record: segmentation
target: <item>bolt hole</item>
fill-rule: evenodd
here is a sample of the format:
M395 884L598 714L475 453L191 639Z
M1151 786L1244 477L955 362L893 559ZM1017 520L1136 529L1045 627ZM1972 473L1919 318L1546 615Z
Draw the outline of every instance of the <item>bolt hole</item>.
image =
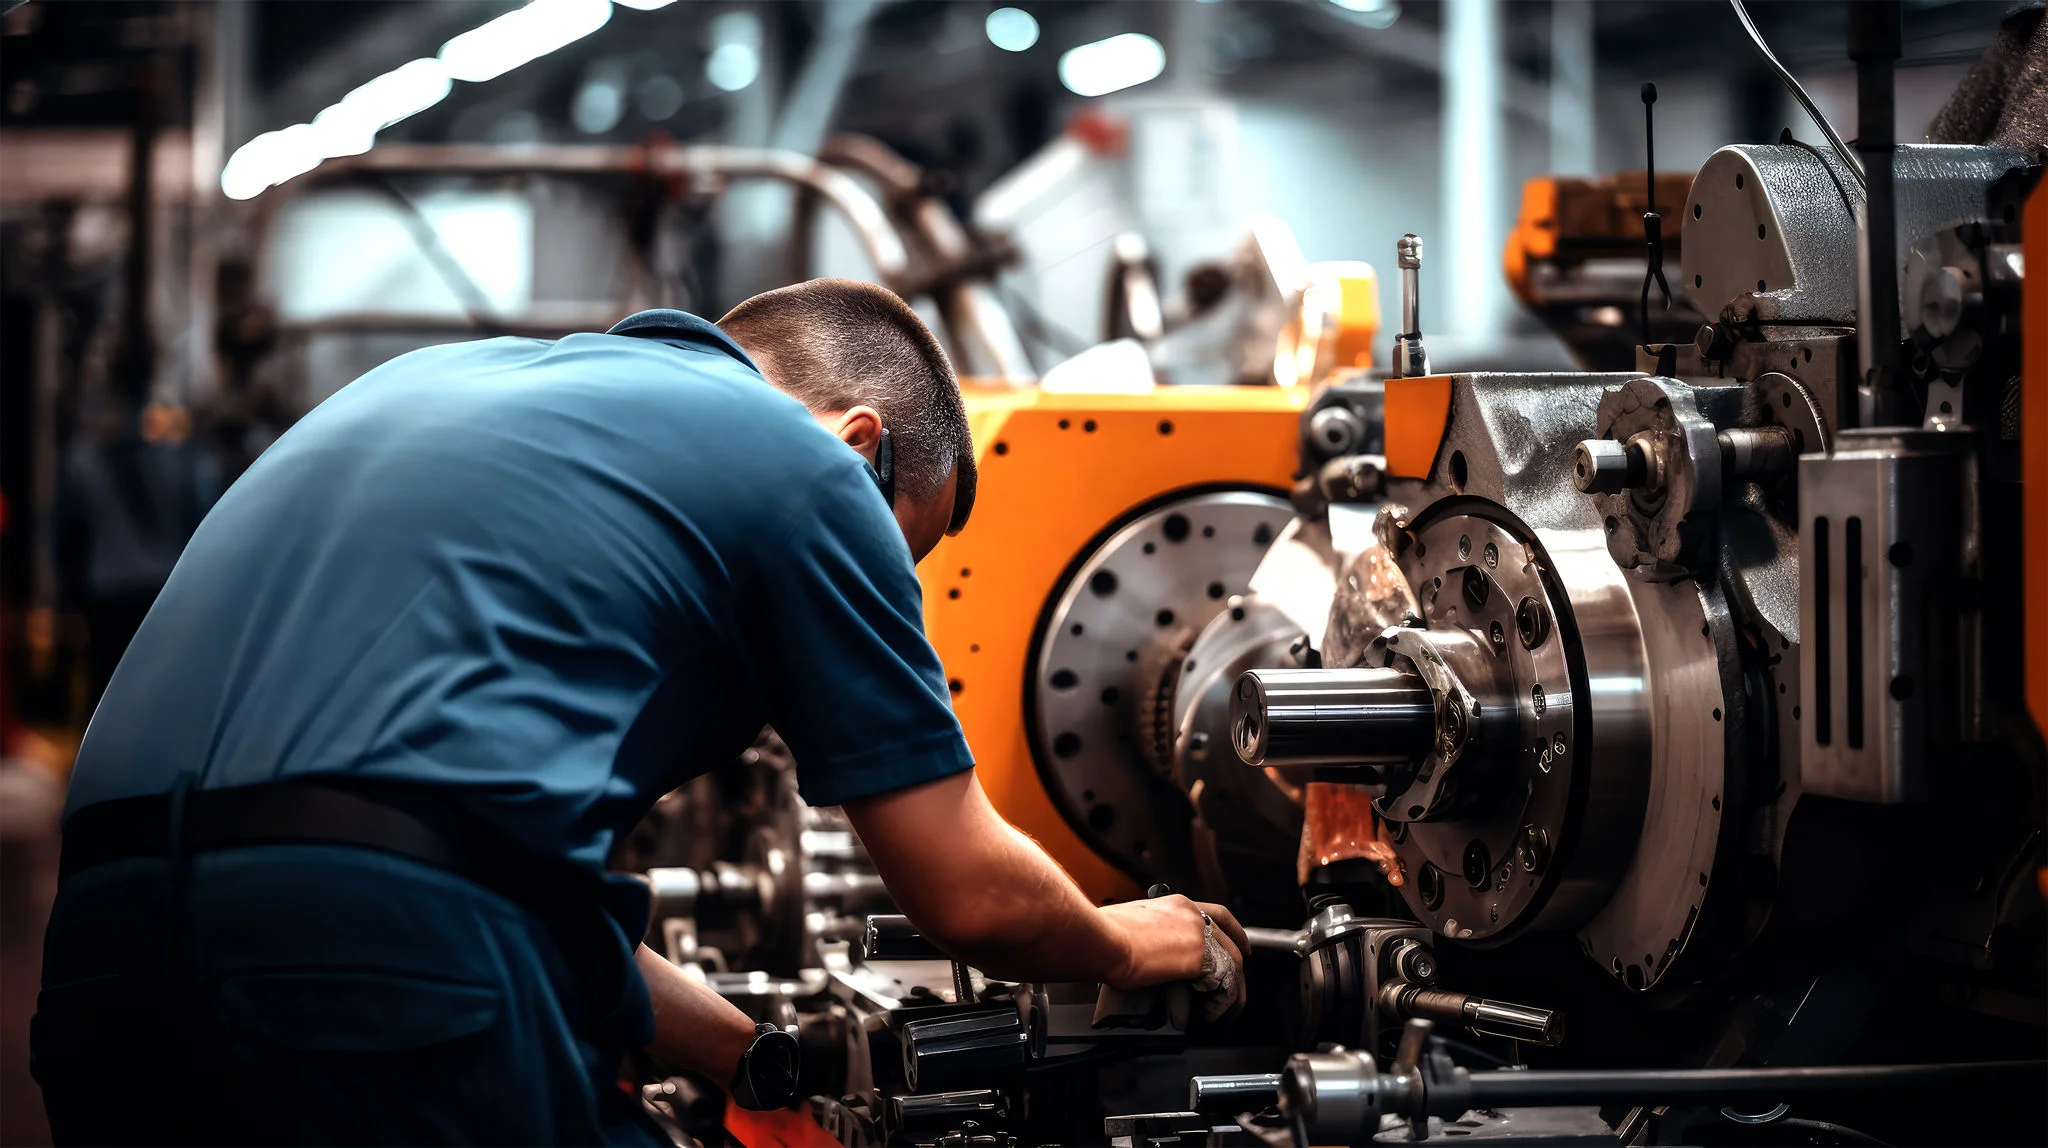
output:
M1889 689L1891 695L1895 700L1902 701L1910 699L1914 690L1914 682L1910 675L1899 675L1892 679Z
M1173 612L1167 609L1160 609L1155 616L1155 622L1157 626L1164 628L1172 625L1175 619Z
M1105 804L1100 804L1091 808L1088 815L1089 825L1098 832L1107 832L1115 825L1116 815L1115 807Z
M1467 460L1461 451L1454 451L1450 460L1450 475L1454 488L1462 493L1469 479Z
M964 690L964 683L961 679L953 678L948 683L950 692L954 694L961 694Z
M1766 239L1766 226L1760 223L1757 228L1757 235L1760 241Z
M1699 288L1703 287L1703 275L1695 274L1695 287Z
M1110 570L1100 570L1090 578L1089 585L1091 591L1099 597L1108 597L1114 594L1118 588L1118 577Z
M1721 808L1721 800L1718 795L1717 795L1712 798L1711 804L1713 809L1718 810Z
M1179 543L1185 540L1191 531L1191 526L1188 520L1184 515L1177 513L1167 516L1162 525L1162 531L1168 542Z
M1094 433L1097 429L1097 423L1093 419L1084 421L1082 429L1087 433Z
M1069 419L1063 418L1058 421L1058 428L1062 430L1066 430L1070 428L1071 422Z
M1120 694L1117 688L1109 687L1101 690L1100 699L1105 706L1114 706L1120 698Z
M1914 554L1913 549L1910 543L1904 541L1893 544L1888 550L1888 559L1893 566L1902 568L1911 564Z
M1743 189L1745 185L1745 177L1744 173L1737 172L1735 179L1735 184L1738 190Z
M1274 537L1274 532L1270 523L1261 522L1256 527L1251 538L1255 545L1264 546L1270 544Z
M1174 430L1174 424L1169 420L1161 420L1158 424L1158 433L1163 436L1171 435Z
M1693 206L1693 214L1695 219L1701 218L1702 212L1701 204L1695 203Z
M1722 720L1722 712L1720 708L1717 707L1712 710L1712 716L1714 721L1718 722Z
M959 599L961 596L961 590L957 587L948 589L948 599Z
M1083 624L1079 622L1075 622L1069 627L1069 631L1072 636L1080 636L1085 632L1085 628Z
M1205 538L1213 538L1215 533L1215 528L1211 525L1205 525L1202 529L1202 536Z
M1219 582L1211 582L1207 588L1207 594L1212 599L1221 599L1225 594L1226 590L1223 584Z
M1006 455L1010 449L1006 442L998 441L993 448L995 454L999 455Z
M1075 733L1068 731L1057 735L1054 741L1054 751L1057 756L1064 759L1069 759L1079 754L1082 748L1081 738Z
M1078 684L1078 676L1070 669L1062 668L1055 671L1049 678L1050 685L1056 690L1068 690Z
M1761 279L1757 281L1756 290L1758 293L1762 293L1767 290L1765 281Z
M1137 650L1127 650L1125 656L1127 662L1135 663L1139 656Z

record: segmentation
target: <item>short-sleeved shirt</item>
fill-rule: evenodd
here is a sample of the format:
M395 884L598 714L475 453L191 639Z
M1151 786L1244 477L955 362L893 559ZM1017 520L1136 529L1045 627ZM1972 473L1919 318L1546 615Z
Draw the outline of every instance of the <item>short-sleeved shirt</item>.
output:
M677 312L647 312L606 333L543 341L503 338L428 348L396 358L343 388L285 433L225 494L199 527L115 674L77 755L69 807L166 791L188 770L205 789L332 773L433 785L533 851L600 867L613 842L660 794L737 753L770 721L794 751L802 796L817 806L893 791L972 767L941 665L922 630L921 592L907 544L866 462L764 379L740 348L709 322Z

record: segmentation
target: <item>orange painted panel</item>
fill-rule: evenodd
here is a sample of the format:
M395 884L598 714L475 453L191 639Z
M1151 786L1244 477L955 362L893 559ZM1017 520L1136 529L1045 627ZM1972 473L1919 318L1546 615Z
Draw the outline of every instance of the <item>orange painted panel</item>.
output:
M1402 379L1388 379L1385 385L1385 424L1387 473L1394 477L1427 478L1447 428L1452 398L1452 381L1449 375L1432 375Z
M1098 901L1136 895L1134 884L1080 841L1055 808L1036 770L1025 726L1025 676L1036 626L1066 567L1099 532L1130 510L1172 489L1229 482L1286 488L1297 465L1298 420L1310 396L1306 389L1262 387L1176 387L1139 395L1070 395L964 387L981 470L976 506L966 530L943 541L922 565L926 628L952 679L954 704L975 756L980 781L1003 816L1034 838Z

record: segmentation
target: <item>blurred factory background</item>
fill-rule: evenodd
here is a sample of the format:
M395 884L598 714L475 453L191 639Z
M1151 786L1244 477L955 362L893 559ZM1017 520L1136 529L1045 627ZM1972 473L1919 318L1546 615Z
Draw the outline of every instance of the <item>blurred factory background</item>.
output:
M1395 240L1410 231L1426 238L1423 313L1438 368L1588 366L1502 274L1527 180L1643 171L1643 81L1657 83L1656 167L1691 173L1722 143L1818 138L1721 3L1662 0L1265 0L1260 3L634 0L295 0L291 2L0 2L0 635L6 1055L0 1143L34 1143L44 1132L19 1039L34 996L35 904L54 880L46 854L67 760L103 680L211 498L299 414L373 364L427 342L600 329L635 309L666 304L713 316L757 290L824 273L875 279L913 299L945 337L964 374L1015 383L1065 372L1087 385L1271 382L1271 318L1314 263L1374 263L1379 314L1393 314ZM1898 137L1918 141L2009 5L1920 0L1907 4ZM1840 4L1754 3L1756 23L1835 122L1854 122ZM1633 313L1606 305L1577 315L1635 340ZM1396 323L1378 322L1370 361L1384 365Z

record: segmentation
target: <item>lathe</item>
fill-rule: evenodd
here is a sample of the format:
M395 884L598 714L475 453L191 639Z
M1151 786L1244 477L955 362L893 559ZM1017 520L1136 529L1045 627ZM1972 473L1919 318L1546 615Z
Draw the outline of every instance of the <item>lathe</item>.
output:
M1170 419L1140 398L1014 396L980 414L984 520L926 563L928 621L995 800L1105 898L1157 882L1229 901L1253 930L1252 1015L1234 1030L1190 1033L1169 995L1104 1022L1092 986L991 984L927 945L887 908L842 823L802 807L767 753L746 766L769 828L746 859L655 875L675 959L705 964L700 932L768 964L708 968L715 985L804 1036L812 1131L845 1144L1343 1144L1462 1138L1526 1144L2039 1142L2044 1134L2044 726L2048 717L2048 402L2048 296L2024 272L2048 263L2042 139L1895 144L1889 92L1899 30L1880 4L1851 18L1863 113L1855 143L1734 145L1713 153L1679 202L1646 187L1646 211L1675 210L1686 256L1677 302L1705 318L1692 342L1645 341L1633 370L1558 374L1433 374L1418 299L1427 248L1411 235L1395 251L1404 300L1392 372L1338 371L1314 391L1191 399ZM717 1126L718 1104L669 1079L647 1093L680 1138ZM774 921L790 944L747 939ZM1645 222L1653 270L1664 228Z

